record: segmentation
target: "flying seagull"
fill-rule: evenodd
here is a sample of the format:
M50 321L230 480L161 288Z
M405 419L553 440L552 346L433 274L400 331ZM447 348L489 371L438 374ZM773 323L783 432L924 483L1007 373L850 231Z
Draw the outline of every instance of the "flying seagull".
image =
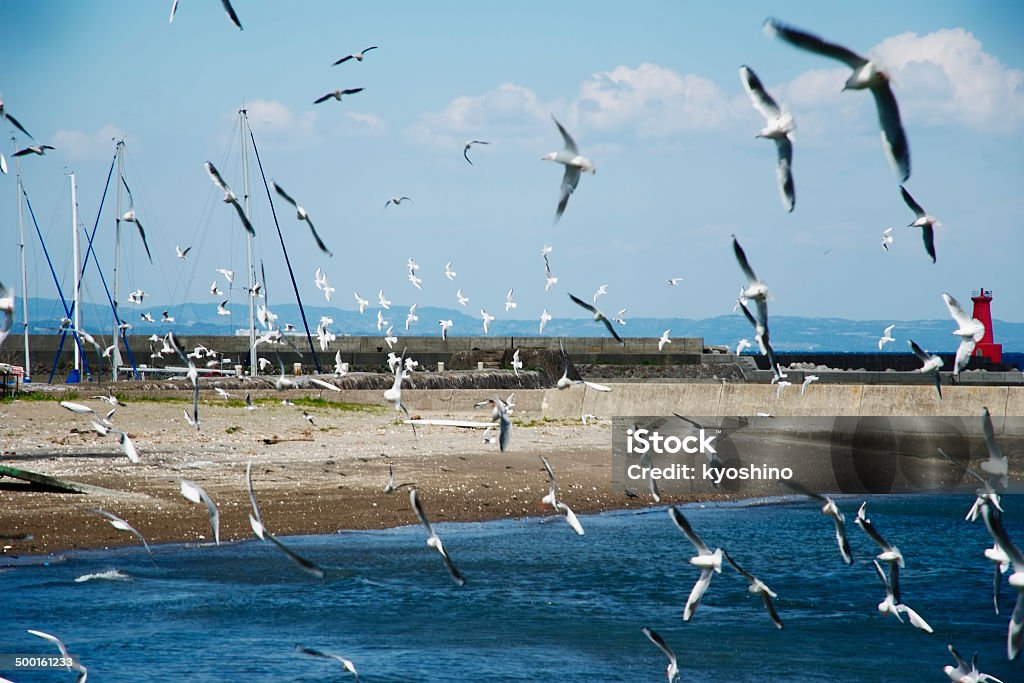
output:
M183 496L187 499L197 504L202 503L206 505L209 515L210 523L214 534L216 546L220 544L219 535L219 513L217 507L205 491L199 486L190 480L182 479L180 482L180 489Z
M940 370L943 364L942 358L937 355L930 354L924 350L912 340L907 341L916 357L923 363L922 367L914 371L922 373L933 373L936 388L940 399L942 398L941 389L941 377Z
M475 140L471 140L464 143L464 156L467 162L471 165L473 165L472 161L468 158L468 152L472 145L477 144L489 145L490 143L486 141Z
M1008 580L1010 585L1018 590L1018 594L1015 606L1009 622L1007 641L1007 655L1010 660L1015 659L1024 645L1024 554L1009 537L1001 522L1001 513L999 509L986 500L981 503L981 512L985 523L996 544L1006 555L1012 563L1013 571Z
M855 522L882 550L875 558L890 563L891 589L896 602L900 602L899 570L905 566L904 558L898 547L889 544L874 527L870 520L866 517L865 510L867 502L865 501L859 508Z
M408 201L412 202L413 200L405 195L400 197L396 196L389 199L385 204L384 209L385 209L390 205L400 205L404 201Z
M109 512L99 508L93 508L92 511L107 518L110 524L116 529L129 532L138 538L143 544L148 554L152 557L152 553L145 539L140 532L139 532L127 522L121 518Z
M182 260L187 260L187 255L191 250L191 246L186 247L183 251L180 247L180 245L176 245L176 257Z
M249 516L250 525L255 535L262 540L271 540L279 549L302 569L317 578L324 578L324 572L320 567L295 553L264 528L252 484L251 473L252 460L247 462L246 476L247 488L252 510Z
M779 629L783 629L783 624L773 605L772 599L778 595L759 579L742 568L727 552L723 550L723 554L725 558L748 582L748 592L761 596L770 617L775 626Z
M566 208L569 198L578 185L581 171L586 171L592 174L596 173L596 169L589 159L580 155L574 140L553 115L551 116L563 138L565 146L563 150L547 154L541 160L550 160L563 164L565 168L560 190L560 196L555 217L555 223L559 220Z
M784 481L785 485L805 495L824 503L821 509L821 514L831 517L834 523L837 543L844 562L849 565L853 562L852 554L845 528L845 517L833 499L826 495L813 492L794 481Z
M942 297L952 318L959 327L952 333L961 339L954 361L953 375L957 376L968 364L976 343L982 339L985 333L985 326L979 320L969 317L956 299L947 293L943 292Z
M780 194L787 211L792 212L795 205L795 188L791 169L792 165L792 139L789 134L796 128L792 115L781 110L775 101L765 90L759 78L753 70L744 64L739 70L742 83L748 94L755 109L759 111L766 120L766 125L755 137L775 140L778 155L777 174Z
M446 568L454 581L457 585L462 586L465 584L465 580L459 571L452 562L444 548L440 538L437 535L422 508L418 496L418 492L416 488L410 489L410 500L414 511L417 517L426 529L429 535L427 542L428 547L432 548L438 551Z
M541 502L545 504L550 504L556 512L560 513L565 516L566 521L578 536L583 536L585 532L577 517L567 504L557 499L557 482L553 471L547 459L541 454L540 458L545 468L549 483L549 493L542 498Z
M980 464L980 469L994 478L989 482L994 486L998 485L1004 488L1008 485L1008 471L1009 461L996 440L990 413L988 407L983 407L982 422L984 437L988 454L988 459Z
M370 46L359 52L348 55L339 59L332 64L332 66L341 64L352 59L355 59L360 62L364 60L365 54L371 50L378 49L378 46Z
M78 675L76 679L76 683L85 683L87 679L87 668L80 663L73 660L66 647L60 639L48 633L31 629L27 629L28 633L46 640L57 646L62 658L66 661L72 662L67 667L67 669L76 671Z
M889 245L893 243L894 239L892 235L893 229L892 227L889 227L884 230L882 235L881 244L886 253L889 249Z
M1002 683L1001 680L990 675L979 671L977 665L977 653L975 653L970 664L967 663L957 651L952 644L947 644L947 648L952 656L956 659L957 663L956 667L949 665L943 666L943 671L948 677L952 681L956 683Z
M388 466L389 471L388 478L383 490L383 494L389 494L404 486L415 486L415 482L409 482L397 483L393 473L393 467L390 462Z
M325 253L329 256L334 256L326 246L318 234L309 216L308 212L293 199L286 191L273 181L271 181L271 186L278 194L295 208L297 219L304 221L308 224L314 239L321 251Z
M355 667L352 661L339 655L299 645L295 648L300 653L321 658L334 660L340 663L345 670L353 674L356 683L359 681L359 676Z
M602 312L593 305L582 300L569 293L570 299L578 305L594 314L594 320L602 322L610 333L620 344L624 345L625 343L614 329L611 320Z
M911 172L909 146L902 126L897 102L890 87L888 75L879 68L878 64L844 47L825 41L817 36L782 24L773 19L765 21L765 28L769 35L777 36L796 47L844 62L853 70L842 90L857 90L870 89L875 100L882 132L883 146L896 169L901 182L906 182Z
M225 195L223 201L233 205L243 225L250 235L255 236L255 231L244 210L234 193L232 192L211 162L207 161L203 164L212 181ZM232 279L229 278L229 284Z
M922 617L912 609L900 602L880 565L878 560L872 560L876 572L886 589L886 598L878 604L878 610L884 614L893 614L901 623L903 620L901 614L906 614L913 626L928 633L932 633L933 629Z
M906 204L915 213L916 219L907 227L920 227L922 230L922 239L927 253L931 258L934 264L936 261L936 253L934 243L934 227L940 223L933 217L925 212L923 208L918 204L905 188L901 185L900 187L902 196ZM883 238L883 246L886 246L884 236Z
M44 144L42 145L32 145L17 151L12 154L13 157L25 156L29 154L35 154L41 156L45 155L46 150L55 150L55 148L49 145Z
M878 348L880 352L883 348L883 346L887 343L895 341L895 338L891 337L891 333L895 326L895 324L891 324L884 329L883 335L879 338L878 343Z
M648 627L644 627L642 631L648 639L664 653L668 659L669 663L666 670L666 674L668 683L673 683L679 679L679 673L676 655L659 634Z
M322 96L314 101L314 104L318 104L326 101L332 98L340 102L344 96L354 94L362 91L365 89L360 87L361 88L345 89L337 89Z
M685 607L683 617L684 621L689 621L695 612L703 595L709 587L713 572L721 573L721 565L723 550L718 547L713 553L694 531L682 513L675 506L670 506L668 510L669 516L697 549L698 555L690 558L689 562L701 569L701 573L690 594Z

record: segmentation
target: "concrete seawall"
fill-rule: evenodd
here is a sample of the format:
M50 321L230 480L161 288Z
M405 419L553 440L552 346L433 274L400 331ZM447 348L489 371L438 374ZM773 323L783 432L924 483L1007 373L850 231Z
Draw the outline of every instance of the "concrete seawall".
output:
M777 399L776 387L771 385L703 383L614 383L612 392L601 392L582 385L567 389L517 390L514 399L516 413L522 417L578 420L584 413L606 418L619 416L668 415L673 412L685 415L720 416L755 416L760 413L782 416L954 416L977 417L986 406L993 417L1024 416L1024 386L951 386L943 388L943 397L940 401L933 386L841 385L812 384L802 397L798 387L787 387ZM504 398L511 392L490 390L406 390L403 394L406 405L413 414L418 411L442 411L460 413L471 410L473 403L497 395ZM346 390L339 393L324 392L331 400L391 407L379 390Z

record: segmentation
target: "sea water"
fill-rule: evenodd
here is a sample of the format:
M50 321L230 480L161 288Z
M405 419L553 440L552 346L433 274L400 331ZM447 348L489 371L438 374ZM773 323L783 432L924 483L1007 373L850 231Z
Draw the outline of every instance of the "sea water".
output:
M89 669L90 681L350 681L338 663L297 653L297 644L336 653L353 661L363 681L664 681L667 659L640 632L646 626L658 631L676 652L683 680L772 681L942 681L950 642L968 659L977 650L981 670L1008 681L1024 681L1024 661L1006 661L1006 631L1017 593L1003 582L1000 616L993 612L991 563L981 554L992 543L983 523L963 520L974 498L968 495L869 496L867 514L881 534L903 551L907 565L901 573L902 600L935 627L931 635L876 610L885 593L870 561L879 550L853 522L861 497L839 496L855 560L852 566L842 564L830 519L818 513L820 506L801 498L680 508L710 548L720 547L774 590L784 630L773 628L759 596L748 594L746 581L727 565L715 575L692 621L684 623L681 612L700 570L687 562L695 550L661 507L580 516L586 535L578 538L561 517L434 525L467 584L455 586L419 525L386 530L285 538L287 545L326 569L323 581L307 575L270 544L255 540L219 546L156 545L152 562L141 547L68 553L31 566L11 561L0 573L0 653L58 654L52 645L25 632L31 628L58 635ZM1004 523L1019 545L1024 545L1024 497L1004 496ZM75 680L69 671L0 671L16 683Z

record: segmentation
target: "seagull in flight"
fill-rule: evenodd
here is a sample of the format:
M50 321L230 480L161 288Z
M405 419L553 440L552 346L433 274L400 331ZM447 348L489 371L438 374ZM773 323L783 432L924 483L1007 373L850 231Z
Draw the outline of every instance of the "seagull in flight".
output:
M511 365L517 377L519 373L519 370L522 369L523 365L522 361L520 359L520 351L517 347L513 354L513 357L511 361Z
M817 375L810 374L805 376L803 381L801 385L801 396L803 396L807 388L811 383L820 379Z
M446 320L438 320L441 330L442 341L445 341L447 338L448 330L453 326L453 322L450 318Z
M667 282L668 286L678 286L682 282L684 278L678 277L668 278Z
M176 245L176 257L182 260L187 260L187 256L191 249L191 246L187 247L183 250L180 247L180 245Z
M855 522L882 550L875 558L889 563L891 570L891 591L896 601L900 601L899 570L905 567L904 557L898 547L889 544L874 527L870 520L866 517L865 510L867 502L865 501L859 508Z
M878 348L880 352L886 343L893 342L896 340L890 335L896 324L893 324L888 326L884 329L883 336L880 337L878 341Z
M551 251L551 247L545 246L542 255L545 265L545 273L546 277L545 292L549 291L551 287L558 283L558 278L554 276L551 270L548 257L548 253Z
M284 554L306 572L317 578L324 578L325 572L314 563L300 556L286 546L266 529L262 521L252 483L251 473L252 461L247 462L246 478L248 493L252 510L249 514L250 525L255 535L261 540L268 540L275 544Z
M608 284L601 284L595 292L592 297L592 302L596 307L597 299L606 294L608 290Z
M744 64L739 70L742 83L755 109L759 111L766 120L766 125L755 137L775 140L778 157L777 176L781 198L788 212L792 212L795 205L795 188L791 169L792 165L792 140L790 133L796 128L792 115L781 110L775 101L765 90L759 78L753 70Z
M255 231L244 210L236 196L230 189L211 162L205 161L204 166L214 185L224 192L224 202L232 204L236 211L243 225L251 236L255 236ZM229 284L232 280L229 277Z
M701 574L691 592L686 604L683 617L684 621L689 621L695 612L703 595L709 587L713 572L721 573L721 563L724 551L718 547L713 553L694 531L682 513L675 506L669 506L668 511L670 517L696 548L699 555L690 558L689 562L701 569Z
M378 301L381 308L389 310L392 302L385 297L381 288L378 294Z
M844 47L826 41L814 35L782 24L773 19L765 21L765 28L769 35L776 36L799 48L841 61L853 69L842 90L857 90L870 89L874 97L882 132L883 145L889 158L896 168L901 182L906 182L911 172L909 145L902 126L898 105L891 89L888 75L876 63Z
M72 670L77 672L76 683L86 683L87 679L87 668L78 662L74 661L63 642L57 637L45 632L31 629L27 629L28 633L48 641L57 646L62 658L67 661L72 662L66 667L70 671Z
M209 496L200 486L189 480L183 479L180 482L180 489L183 496L192 502L197 504L202 503L206 505L208 511L211 527L213 531L216 545L220 545L219 534L219 513L217 507Z
M220 273L223 275L230 285L233 283L234 275L234 271L229 269L223 268L217 268L216 272Z
M624 345L624 342L614 329L611 321L598 309L594 306L569 293L570 299L578 305L594 314L594 320L602 322L610 333L620 344Z
M506 299L504 305L506 313L507 312L517 307L518 304L513 300L513 294L514 290L510 289L506 295Z
M452 268L452 261L448 261L445 267L444 274L449 280L454 280L457 274Z
M378 48L378 46L370 46L359 52L354 53L341 58L334 62L332 66L338 65L350 60L355 59L360 62L364 59L366 53L370 51Z
M354 291L354 297L356 302L359 309L359 313L362 315L369 304L369 300L362 298L358 291Z
M889 249L889 245L893 243L894 239L892 235L893 229L892 227L889 227L884 230L882 235L881 244L886 253Z
M944 292L942 297L952 317L959 327L952 333L961 338L954 361L953 375L957 376L968 364L976 343L982 339L985 333L985 325L978 320L968 316L955 298Z
M344 96L359 93L365 89L360 87L361 88L343 89L337 89L322 96L315 100L313 103L316 104L322 103L332 98L340 102Z
M901 623L903 620L901 614L906 614L913 626L928 633L932 633L933 629L919 614L909 607L901 603L890 585L889 581L877 560L872 560L873 564L877 574L884 585L886 589L886 596L884 600L878 604L878 610L884 614L893 614Z
M332 252L327 248L317 232L306 210L282 188L275 182L271 180L271 187L284 199L296 209L296 215L298 220L306 222L310 229L314 239L321 251L329 256L333 256Z
M340 663L343 668L354 676L355 683L358 683L359 679L358 673L352 661L336 654L318 650L313 648L297 645L296 650L300 653L316 657L334 660Z
M585 532L577 517L568 505L557 499L557 484L555 475L547 459L541 454L540 458L545 468L549 483L549 493L542 498L542 503L551 505L555 511L560 513L565 516L566 521L578 536L583 536Z
M728 562L748 581L748 592L761 596L770 617L775 626L779 629L783 629L783 624L773 605L772 599L778 595L759 579L745 570L729 555L727 551L723 550L723 555Z
M47 150L55 150L55 148L46 144L41 145L32 145L17 151L12 154L13 157L25 156L29 154L35 154L40 156L44 156Z
M461 288L458 289L456 294L459 305L465 306L469 303L469 298L463 295Z
M648 627L644 627L642 631L648 639L664 653L668 659L669 663L666 670L666 674L668 683L674 683L679 680L679 672L676 655L659 634Z
M122 176L122 183L129 197L129 210L122 215L122 220L135 224L150 262L152 264L152 258L148 244L145 231L134 209L134 200L129 186L126 180Z
M553 318L546 308L542 312L540 319L540 323L539 330L538 334L543 334L544 328L547 322L548 322Z
M815 499L820 502L824 503L821 509L821 514L828 516L834 521L836 540L845 565L853 562L852 553L845 529L845 517L833 499L826 495L813 492L794 481L787 481L783 483L802 494Z
M580 155L574 140L553 115L551 116L563 138L565 146L563 150L550 153L541 159L548 160L563 164L565 168L560 190L560 196L555 217L555 223L559 220L566 208L569 198L576 188L580 178L581 170L592 174L596 173L596 169L589 159Z
M483 325L484 335L489 334L489 324L495 320L495 317L487 313L485 309L481 308L480 313L483 321Z
M0 120L5 119L11 123L16 128L28 137L34 140L34 137L24 128L20 122L8 113L6 112L4 102L0 99Z
M658 347L659 351L662 351L665 345L670 344L672 340L669 337L670 329L668 329L663 332L661 336L658 340Z
M900 187L902 196L906 204L915 213L916 219L907 227L920 227L922 230L922 239L927 253L935 264L936 260L936 255L934 243L934 227L941 224L934 217L928 214L924 210L914 199L906 189L901 185ZM885 239L883 236L883 246L885 246Z
M930 354L924 350L912 340L907 341L916 357L923 363L922 367L914 371L922 373L934 373L935 385L940 399L942 398L941 391L941 376L939 371L942 367L943 361L938 355Z
M468 158L468 152L472 145L477 144L489 145L490 143L485 141L475 140L469 140L464 143L464 156L467 162L471 165L473 165L472 161Z
M405 330L408 332L412 323L419 320L418 314L417 316L416 311L418 304L413 304L410 308L407 315L405 323Z
M410 500L414 511L417 517L426 529L429 535L427 542L428 547L432 548L438 551L446 568L454 581L457 585L462 586L465 584L465 579L452 562L443 545L426 516L419 500L417 488L410 489Z
M977 652L969 665L957 651L952 644L947 644L947 648L951 654L956 659L957 663L956 667L949 665L943 666L943 672L947 675L949 679L955 683L1002 683L1002 681L988 674L983 673L978 670L977 663Z
M129 532L138 538L143 544L148 554L152 557L152 553L145 539L140 532L139 532L127 522L121 518L105 510L98 508L93 508L92 511L107 518L110 524L116 529Z
M1017 589L1018 594L1014 609L1009 622L1007 638L1007 655L1010 660L1015 659L1024 645L1024 554L1020 549L1010 538L1001 522L1002 512L986 499L981 503L981 513L984 521L995 543L1009 559L1012 564L1013 572L1008 579L1010 586Z
M396 196L389 199L385 204L384 209L388 208L389 205L394 205L398 206L404 201L408 201L412 202L413 200L405 195L400 197Z
M988 454L988 459L980 464L981 470L995 478L990 482L993 486L998 485L1004 488L1008 485L1008 471L1009 461L996 440L990 413L988 407L983 407L982 422L984 437Z

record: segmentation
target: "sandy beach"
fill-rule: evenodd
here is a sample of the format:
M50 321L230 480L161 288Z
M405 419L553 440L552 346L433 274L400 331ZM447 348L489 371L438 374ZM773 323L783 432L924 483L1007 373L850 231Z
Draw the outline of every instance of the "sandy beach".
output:
M50 553L79 548L98 548L137 543L131 535L116 530L90 509L100 507L131 522L152 543L212 541L206 510L181 496L180 479L190 479L204 488L220 508L222 541L253 537L247 519L249 506L245 485L246 462L252 460L254 485L266 526L277 535L316 534L348 529L384 528L416 523L405 487L388 496L382 492L391 462L398 483L415 482L435 521L466 521L552 514L540 501L547 491L547 480L537 455L546 455L559 478L560 497L579 513L651 505L649 496L630 498L612 488L610 421L540 421L533 415L516 413L511 446L506 454L483 442L481 430L421 425L417 436L385 405L325 404L284 406L279 402L287 396L298 401L306 392L267 392L254 412L204 392L199 433L185 423L183 409L192 407L188 392L162 392L158 400L131 400L116 412L112 422L131 435L142 461L133 465L121 452L116 435L102 437L90 430L90 415L77 415L59 406L59 400L18 400L0 404L0 464L108 489L110 493L80 494L33 491L17 480L0 477L0 537L29 537L0 541L7 555ZM465 410L419 411L419 417L487 421L490 411L474 409L468 396ZM110 407L98 400L75 398L102 413ZM312 416L315 426L303 419L304 409Z

